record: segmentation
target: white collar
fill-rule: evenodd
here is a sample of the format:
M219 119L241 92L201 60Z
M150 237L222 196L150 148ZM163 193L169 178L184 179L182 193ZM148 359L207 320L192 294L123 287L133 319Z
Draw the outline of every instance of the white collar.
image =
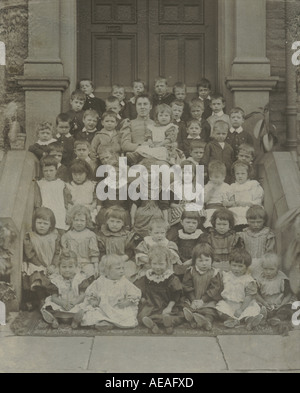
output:
M125 106L125 103L123 99L120 103L121 106Z
M58 138L62 137L63 136L67 138L69 138L73 136L69 133L64 135L58 133L56 136Z
M136 97L134 96L132 97L131 97L129 101L134 104L136 103Z
M44 141L37 141L37 145L38 144L42 146L46 146L54 142L56 142L58 141L54 138L51 139L51 140L43 142Z
M148 280L153 281L157 283L163 282L164 281L170 277L173 273L174 272L170 270L166 270L163 274L159 276L152 271L152 269L150 269L146 271L146 276Z
M239 134L244 131L243 130L243 129L240 125L240 127L236 129L232 127L230 129L231 134L232 133L237 132L235 133Z
M118 113L117 115L117 119L120 120L122 119L120 115Z
M223 113L225 112L221 111L218 113L214 113L214 116L219 117L221 117L225 114Z
M202 138L199 136L198 136L195 138L191 137L193 136L188 135L187 138L187 139L198 140Z
M201 97L201 96L197 97L202 101L206 100L204 99ZM207 96L207 98L205 99L210 100L211 100L211 96Z
M191 234L186 234L188 233L183 232L183 229L180 229L178 232L178 237L181 239L185 240L189 239L190 240L194 240L198 239L203 232L201 229L196 229L196 231L195 232Z
M89 96L88 94L88 97L93 98L95 98L95 96L92 92Z
M89 133L93 133L97 131L97 128L95 128L95 129L90 131L86 130L85 126L82 131L83 132L84 132L88 134Z
M178 123L181 122L181 119L174 119L174 121Z
M218 142L218 143L221 147L223 150L225 146L225 142Z

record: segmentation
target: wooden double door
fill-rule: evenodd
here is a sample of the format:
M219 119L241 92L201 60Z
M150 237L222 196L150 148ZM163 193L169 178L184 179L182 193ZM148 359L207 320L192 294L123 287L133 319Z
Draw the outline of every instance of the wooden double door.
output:
M195 87L198 81L204 76L209 79L215 88L217 81L217 0L78 0L78 78L90 78L94 81L96 94L101 97L106 97L109 93L113 84L123 84L129 91L133 80L140 78L145 81L150 91L157 76L165 76L170 86L179 80L187 85L189 95L193 95L196 91Z

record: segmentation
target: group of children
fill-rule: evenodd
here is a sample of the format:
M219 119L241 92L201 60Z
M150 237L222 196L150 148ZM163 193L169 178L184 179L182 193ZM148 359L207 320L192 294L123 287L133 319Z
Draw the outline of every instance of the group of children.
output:
M169 93L165 77L155 81L155 93L151 100L145 93L145 84L139 79L133 83L133 97L126 102L124 88L118 84L112 87L112 95L104 101L94 96L93 82L83 79L71 97L71 111L57 115L55 131L50 123L45 122L38 125L38 141L28 149L40 160L41 174L36 181L35 204L32 231L27 233L24 240L23 284L24 305L29 309L39 306L46 322L57 329L60 319L72 319L72 327L84 326L132 328L141 323L156 335L164 330L170 335L175 327L187 321L192 328L211 330L215 321L223 321L225 327L235 327L244 322L249 330L267 321L275 325L290 318L292 297L288 278L280 269L280 261L276 253L275 234L266 226L267 218L263 205L264 190L258 181L254 164L255 152L251 135L244 130L245 112L240 108L233 108L228 115L224 113L225 101L221 95L211 95L211 83L205 78L197 86L197 97L187 104L185 84L179 83L174 84L173 93ZM180 165L183 171L186 166L192 168L190 183L195 191L197 165L204 165L204 210L186 208L196 201L176 198L177 187L171 184L169 200L164 200L159 189L159 199L143 198L132 200L99 201L96 196L96 168L100 165L111 165L117 172L119 168L118 157L127 155L128 164L141 163L151 173L152 164ZM150 192L154 188L150 175L143 181ZM131 149L123 148L125 135L127 141L131 138ZM121 184L115 186L120 193Z

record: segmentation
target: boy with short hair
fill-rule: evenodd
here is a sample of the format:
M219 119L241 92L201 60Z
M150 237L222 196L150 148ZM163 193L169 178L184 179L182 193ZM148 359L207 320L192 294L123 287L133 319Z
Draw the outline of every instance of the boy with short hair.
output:
M242 143L239 147L237 158L237 160L247 163L250 167L249 178L251 180L258 180L257 168L255 164L254 165L255 155L255 150L253 146L245 143Z
M155 107L161 104L165 104L170 105L172 101L174 101L175 98L173 94L168 92L168 86L167 79L164 77L159 77L155 79L154 88L154 92L152 100L152 105L153 115L155 112Z
M56 159L58 163L56 177L67 183L70 181L70 175L69 171L67 167L61 163L63 156L63 152L64 148L63 147L59 142L55 142L49 146L49 152L48 156Z
M62 113L57 116L56 121L56 129L57 133L56 136L57 142L61 144L63 147L62 163L68 167L71 163L74 158L74 139L70 133L71 125L71 119L67 113Z
M212 115L212 111L210 107L211 101L211 96L210 98L211 90L211 84L209 80L203 77L197 85L197 98L202 102L203 108L202 119L206 119Z
M93 82L89 79L81 79L78 84L78 88L85 93L86 97L86 100L83 109L85 111L89 109L93 109L94 110L98 113L100 119L105 110L105 104L103 100L99 98L94 95L94 86Z
M207 181L207 168L204 163L204 159L203 161L205 151L206 143L203 141L199 140L195 140L190 142L190 152L187 159L188 160L192 162L196 165L203 165L204 167L204 174L205 184Z
M176 100L177 101L182 102L184 106L183 108L183 112L181 116L181 120L185 122L186 122L189 120L190 116L190 111L189 104L185 101L186 97L186 86L184 83L180 82L176 82L173 87L173 95L175 96Z
M229 127L231 126L230 119L228 115L224 113L223 109L225 108L225 101L224 97L220 94L216 94L211 97L211 100L210 107L212 111L212 114L207 120L211 127L211 130L213 130L215 122L219 120L226 121L224 122L228 123Z
M251 135L243 129L243 125L245 120L245 113L243 109L238 107L234 107L230 112L230 119L231 125L226 141L230 144L234 151L236 159L238 154L240 145L245 143L249 145L253 145L253 139Z
M212 133L213 140L207 144L204 155L203 161L206 166L212 161L216 160L221 162L225 164L226 168L226 172L225 183L230 184L231 180L231 168L234 161L234 152L231 146L225 141L227 137L229 129L229 124L223 120L219 120L214 123L213 134Z
M133 81L132 87L133 93L133 97L131 97L127 103L127 110L126 117L130 119L131 120L136 119L137 115L136 106L136 98L141 94L145 93L145 91L146 87L145 82L140 79L137 79Z
M202 133L203 134L202 139L204 139L207 144L210 140L211 131L211 127L207 120L206 121L203 117L203 105L202 101L198 98L193 98L190 102L190 109L191 119L194 119L199 121L201 125Z
M186 124L181 118L183 113L184 107L184 102L181 101L176 99L172 102L170 106L171 106L173 117L173 123L177 125L178 127L177 141L179 150L182 150L184 137L186 136Z
M126 97L125 90L124 86L117 84L116 84L112 86L112 88L111 95L117 98L120 104L121 110L120 108L119 114L122 119L126 118L128 116L126 116L128 111L127 107L127 103L125 99Z
M76 134L76 140L86 140L90 143L91 143L98 130L97 125L99 120L99 116L97 112L97 111L90 109L84 112L83 118L84 128Z
M85 103L86 97L85 93L79 89L72 92L70 102L71 108L67 113L71 120L71 126L70 133L73 137L77 132L82 130L84 126L83 121L83 113L84 115L83 107Z

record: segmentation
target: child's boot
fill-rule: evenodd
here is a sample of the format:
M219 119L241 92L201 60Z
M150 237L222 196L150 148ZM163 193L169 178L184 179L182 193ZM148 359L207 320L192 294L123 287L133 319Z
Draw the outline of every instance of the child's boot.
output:
M183 308L183 311L185 319L188 321L191 327L191 328L195 329L197 326L197 325L194 319L194 314L187 308Z
M224 323L224 326L229 328L233 328L238 326L240 325L240 321L236 319L232 318L227 319Z
M246 318L246 328L247 330L251 330L255 327L259 326L264 317L261 313L256 316Z
M167 314L165 315L163 315L163 323L166 329L166 333L168 334L172 334L174 332L173 321L171 316Z
M203 328L208 331L210 331L212 329L212 325L210 321L205 317L202 315L195 313L194 314L194 318L196 322L198 327Z
M156 324L156 323L153 322L151 318L147 317L143 317L142 320L143 324L150 329L153 334L161 334L162 332Z
M51 328L57 329L59 326L59 324L57 320L50 312L46 310L42 310L42 315L45 321L53 327Z
M77 329L80 324L82 320L84 313L82 310L75 314L75 317L74 315L72 323L71 325L72 329Z

